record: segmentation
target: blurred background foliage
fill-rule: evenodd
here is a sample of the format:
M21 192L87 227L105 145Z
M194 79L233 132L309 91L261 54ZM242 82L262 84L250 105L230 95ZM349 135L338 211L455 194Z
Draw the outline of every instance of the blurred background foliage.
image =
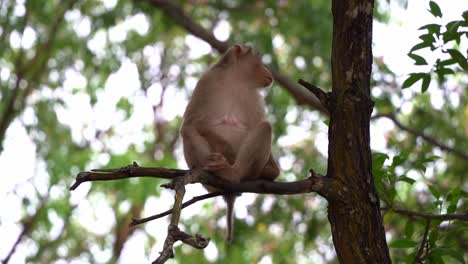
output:
M71 193L67 190L78 172L100 167L122 167L136 160L141 166L184 167L178 130L186 101L200 75L218 56L206 43L193 37L162 12L145 1L105 0L68 1L0 0L0 154L2 185L0 219L1 244L0 259L14 263L127 263L138 258L146 262L156 256L165 238L166 218L131 230L127 226L131 217L147 216L168 209L172 203L171 193L158 188L162 182L154 179L136 179L88 184ZM392 72L381 56L374 59L372 94L376 104L370 132L384 133L384 145L375 150L373 170L383 207L384 223L394 263L412 263L426 228L426 220L397 214L392 207L435 214L467 211L466 194L468 170L468 113L466 53L467 15L461 9L459 19L453 24L426 27L427 36L421 38L423 44L412 49L410 55L416 64L428 66L421 72L416 72L402 85L404 79ZM213 238L210 245L204 252L184 246L176 247L176 263L336 263L326 210L326 201L314 194L293 196L243 195L238 203L234 242L229 246L224 243L224 206L219 200L204 202L182 212L183 229ZM302 78L326 89L331 83L330 57L332 33L331 0L299 1L262 1L188 0L176 1L195 22L231 43L250 43L262 52L264 62L279 70L293 81ZM273 122L275 137L274 152L282 168L281 181L292 181L306 177L310 167L321 173L326 173L326 117L308 106L298 106L286 90L275 84L266 95L269 118ZM461 221L430 221L428 263L466 263L468 249L467 224ZM387 1L376 1L376 21L385 24L391 20L392 11ZM424 58L438 51L434 65L428 65ZM437 7L426 4L435 18L440 16ZM191 195L201 195L203 188L191 186ZM434 107L432 96L441 97L440 103ZM424 55L417 55L421 49L430 50Z

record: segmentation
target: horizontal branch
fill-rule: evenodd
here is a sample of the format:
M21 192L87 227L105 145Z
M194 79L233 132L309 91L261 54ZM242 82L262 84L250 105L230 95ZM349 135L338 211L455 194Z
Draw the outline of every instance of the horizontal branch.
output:
M152 216L140 219L131 218L133 219L129 225L130 226L135 226L141 224L160 218L171 214L174 210L172 207L171 209L170 209L166 211ZM186 202L183 203L181 209L185 208L197 202L207 199L226 194L226 192L213 192L207 194L194 197L190 200Z
M225 181L203 170L187 170L171 169L159 167L141 167L135 162L131 165L116 169L97 169L79 173L74 184L69 188L74 191L81 183L91 181L100 181L117 180L136 177L149 177L165 179L173 179L184 176L184 184L200 183L212 186L228 192L270 194L289 195L316 192L327 199L341 199L337 193L343 193L343 189L340 183L332 178L320 175L311 170L311 176L306 179L293 182L276 182L264 180L256 180L237 183L233 183ZM173 188L170 183L164 185L164 187Z
M70 190L75 190L81 183L91 181L104 181L124 179L135 177L147 177L167 179L173 179L184 175L189 171L185 170L175 169L171 169L156 167L141 167L134 161L133 164L121 168L115 169L96 169L89 171L84 172L80 172L77 176L74 184L70 188Z
M455 220L468 221L468 212L452 214L435 214L423 213L404 209L400 208L384 208L382 209L392 211L401 215L408 216L408 217L421 218L431 220L437 220L448 221Z
M468 153L462 151L449 146L428 135L427 135L422 132L412 128L403 124L397 119L393 113L388 113L390 114L380 114L376 115L371 119L375 119L383 117L390 119L397 127L415 136L415 137L419 137L426 141L427 142L449 153L451 153L460 158L468 161Z
M175 22L193 35L208 43L209 45L220 53L226 52L230 45L228 42L224 42L217 39L216 38L213 33L205 29L184 13L183 9L172 1L166 0L148 0L152 5L160 9ZM326 115L328 115L327 110L321 105L319 100L313 95L304 91L301 87L277 70L271 67L268 67L272 73L275 80L291 94L299 105L307 105L321 112Z

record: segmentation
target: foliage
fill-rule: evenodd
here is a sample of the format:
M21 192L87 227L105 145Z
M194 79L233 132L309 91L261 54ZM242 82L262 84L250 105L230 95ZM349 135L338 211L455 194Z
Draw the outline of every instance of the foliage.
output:
M461 41L466 41L466 37L468 33L468 11L464 11L462 20L453 20L444 25L438 24L430 24L422 26L419 30L425 30L428 32L419 36L422 41L411 49L408 56L414 60L416 65L426 65L428 64L425 58L414 53L415 51L428 48L433 52L440 51L444 54L443 59L437 59L429 72L411 73L407 79L403 83L402 88L407 88L422 79L421 92L424 93L429 87L433 75L437 76L440 84L444 82L447 75L455 75L457 71L468 72L468 60L456 47L462 46ZM442 11L436 2L430 1L430 13L435 17L442 17Z

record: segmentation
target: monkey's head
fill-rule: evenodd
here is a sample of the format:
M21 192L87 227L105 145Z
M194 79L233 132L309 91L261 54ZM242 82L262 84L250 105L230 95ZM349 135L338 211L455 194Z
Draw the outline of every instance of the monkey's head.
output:
M228 49L228 50L221 59L214 67L221 67L230 74L235 74L235 78L249 83L249 87L256 88L262 88L271 85L273 81L273 75L263 64L259 53L251 47L242 45L235 45Z

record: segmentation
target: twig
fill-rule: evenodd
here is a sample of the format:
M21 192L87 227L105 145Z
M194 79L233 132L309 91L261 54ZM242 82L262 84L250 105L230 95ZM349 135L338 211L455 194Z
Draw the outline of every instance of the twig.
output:
M455 214L434 214L424 213L398 208L383 208L383 210L387 210L392 211L401 215L407 216L410 217L421 218L430 220L434 220L449 221L453 220L468 221L468 212L461 213Z
M168 233L164 244L163 249L159 256L152 264L161 264L166 262L170 258L174 257L173 248L173 244L179 240L196 248L202 249L206 247L209 243L209 239L206 239L198 235L194 237L179 230L178 227L181 212L182 208L182 204L183 198L185 194L185 184L192 182L189 177L180 177L172 180L170 184L166 184L165 187L175 190L175 200L172 212L171 222L168 228Z
M449 146L428 135L427 135L420 131L418 131L403 124L397 119L393 113L388 113L390 114L379 114L373 117L372 119L381 118L381 117L385 117L389 119L399 128L415 136L415 137L419 137L423 139L431 144L436 146L445 151L449 153L451 153L460 158L468 161L468 153L462 151Z
M131 218L133 219L129 225L130 226L134 226L148 222L168 215L172 213L174 209L170 209L166 211L152 216L140 219ZM182 209L187 207L197 202L214 197L219 196L226 194L226 192L213 192L207 194L194 197L190 200L182 204Z
M181 7L177 6L173 1L163 0L148 0L153 6L162 10L166 15L170 17L178 24L190 33L208 43L213 48L217 50L218 52L223 53L227 50L230 45L229 43L218 40L213 34L202 27L185 14ZM287 90L295 99L298 104L308 105L313 108L318 110L324 114L328 115L327 111L316 97L306 92L298 85L277 70L270 67L268 67L277 82Z
M133 164L128 166L116 169L97 169L85 172L81 172L77 175L75 183L70 187L70 190L75 190L81 183L89 181L103 181L123 179L134 177L150 177L166 179L173 179L177 177L183 176L188 170L171 169L163 168L156 168L140 167L135 161Z
M22 230L12 247L9 251L6 257L0 262L3 264L7 264L12 256L16 250L17 247L21 241L25 236L29 235L32 230L38 219L38 218L44 209L46 205L48 198L48 196L42 198L39 206L34 213L34 214L24 220L22 224Z
M318 98L321 103L323 107L329 111L329 94L328 94L321 89L314 85L302 79L299 79L298 82L300 84L310 91L311 92Z
M425 230L423 236L417 255L416 255L413 263L423 263L423 262L425 258L425 253L424 249L426 248L427 241L429 233L431 221L430 219L427 219Z

